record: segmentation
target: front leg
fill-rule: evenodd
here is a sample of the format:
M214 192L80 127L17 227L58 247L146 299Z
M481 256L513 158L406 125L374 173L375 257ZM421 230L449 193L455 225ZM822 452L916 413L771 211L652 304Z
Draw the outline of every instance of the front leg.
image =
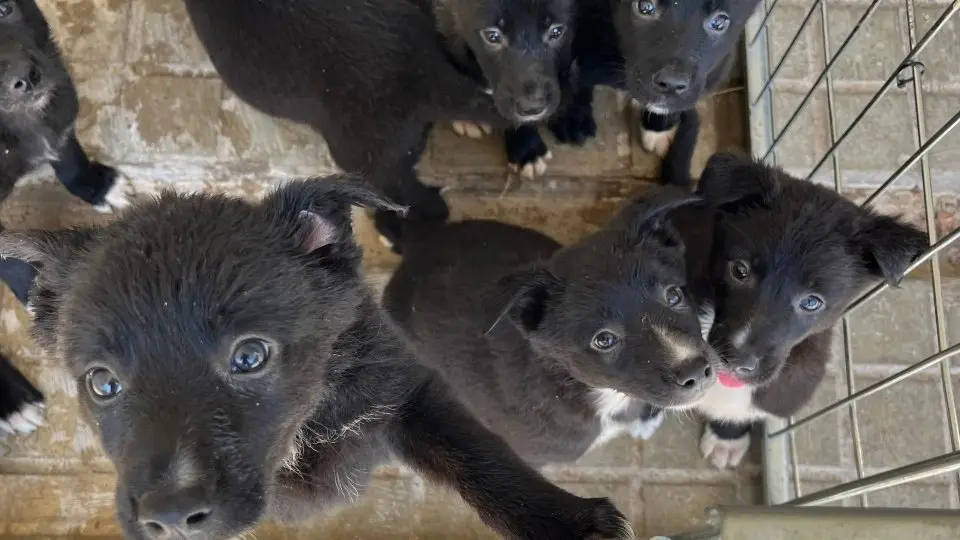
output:
M125 207L129 204L124 194L120 192L117 180L117 173L115 169L95 161L90 160L77 139L75 133L71 132L68 136L56 159L51 163L58 179L71 193L92 205L99 211L106 212Z
M593 86L578 89L571 103L549 121L549 127L551 131L560 142L582 146L587 140L596 136L597 126L594 118L593 103Z
M677 127L680 121L680 115L676 113L668 113L654 112L644 107L640 114L641 145L647 151L653 153L662 159L666 156L675 135Z
M547 167L547 162L553 157L542 138L536 126L526 125L516 127L508 128L505 133L505 144L508 162L511 171L530 179L543 175Z
M475 509L486 524L507 538L520 539L582 540L588 538L633 538L632 526L607 498L584 499L577 497L551 484L518 457L501 438L487 431L450 396L447 389L435 376L431 377L410 399L391 427L391 443L396 454L431 480L454 488Z
M750 434L752 430L752 424L720 422L716 421L709 421L705 426L703 435L700 444L701 455L718 469L734 468L740 464L750 447Z
M0 355L0 439L7 435L28 434L33 432L44 423L44 397L5 356Z

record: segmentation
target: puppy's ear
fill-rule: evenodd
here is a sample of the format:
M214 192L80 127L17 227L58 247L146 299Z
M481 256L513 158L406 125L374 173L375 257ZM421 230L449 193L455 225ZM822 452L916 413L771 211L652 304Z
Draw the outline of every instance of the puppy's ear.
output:
M615 217L612 226L617 227L626 227L637 235L644 230L653 230L661 228L666 221L670 210L702 200L682 187L669 185L652 187L635 197L620 210Z
M930 245L926 234L889 216L871 214L862 224L862 228L856 233L854 240L861 251L867 268L875 277L881 277L889 284L894 286L898 285L909 265L919 257Z
M740 206L757 204L770 205L779 195L781 186L777 179L778 174L782 174L777 170L754 161L750 158L729 152L719 152L710 157L702 173L696 192L711 206L728 211L736 211Z
M94 237L94 229L64 229L56 230L3 231L0 235L0 257L8 257L18 259L32 264L37 267L54 269L65 267L76 255L84 250Z
M496 308L497 317L487 331L489 333L506 318L525 335L540 330L545 316L551 305L555 305L564 291L563 282L551 272L543 268L534 268L516 272L501 279L497 284L498 293L492 296L501 300Z
M275 213L281 222L293 223L296 229L294 233L296 243L301 253L310 254L322 248L337 245L353 245L351 210L353 206L393 211L405 215L408 209L393 202L364 183L359 177L348 175L333 175L325 177L294 181L282 187L263 203Z

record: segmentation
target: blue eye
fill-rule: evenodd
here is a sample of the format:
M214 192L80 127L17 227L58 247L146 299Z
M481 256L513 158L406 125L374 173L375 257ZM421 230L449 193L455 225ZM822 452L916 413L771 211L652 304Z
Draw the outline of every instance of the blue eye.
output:
M708 19L708 23L707 25L712 32L720 33L724 32L729 26L730 22L729 16L723 12L717 12Z
M270 353L269 346L261 340L257 339L251 339L243 342L238 345L233 354L231 361L231 371L235 373L244 374L255 372L263 367L269 357Z
M809 312L813 312L818 310L822 308L825 302L819 297L815 295L811 295L802 299L799 303L799 307L803 310Z
M100 400L109 400L114 398L122 392L122 386L118 378L109 370L105 368L94 368L86 373L86 381L88 389L93 396Z

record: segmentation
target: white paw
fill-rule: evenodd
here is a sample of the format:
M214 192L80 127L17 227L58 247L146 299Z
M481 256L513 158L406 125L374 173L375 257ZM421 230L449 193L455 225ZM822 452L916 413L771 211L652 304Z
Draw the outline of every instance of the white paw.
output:
M482 123L478 123L463 121L453 121L452 126L453 130L457 135L473 139L479 139L489 135L493 132L492 126Z
M394 243L391 241L385 236L381 234L377 236L379 241L385 248L391 249L394 247Z
M25 404L17 411L3 418L0 418L0 434L7 434L14 435L31 433L44 424L44 412L45 406L41 403Z
M664 421L665 413L664 415L662 412L646 420L638 420L631 426L630 433L634 438L644 440L649 440L662 425Z
M25 309L32 320L36 317L36 307L32 300L28 298L28 299L25 305Z
M641 145L647 151L656 155L662 159L665 157L673 141L676 131L676 127L666 131L650 131L646 130L641 127Z
M106 196L104 203L94 206L95 211L102 213L112 213L120 211L131 205L132 188L124 175L118 171L116 180L113 186Z
M730 440L717 437L710 428L706 425L700 444L700 450L704 458L708 460L713 466L719 469L733 468L739 465L745 456L750 446L750 434L748 433L737 439Z
M520 167L515 164L509 164L509 167L512 173L521 175L523 177L531 180L544 175L548 167L547 162L553 158L552 152L548 151L546 154L527 164L522 167Z

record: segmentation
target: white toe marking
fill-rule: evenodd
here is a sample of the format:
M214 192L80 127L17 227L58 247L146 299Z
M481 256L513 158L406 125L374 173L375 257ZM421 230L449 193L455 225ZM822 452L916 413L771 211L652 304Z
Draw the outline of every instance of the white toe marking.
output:
M646 420L641 420L634 424L630 429L631 435L635 438L643 440L649 440L662 425L664 421L665 414L661 412L656 415Z
M544 175L548 167L547 162L553 158L552 154L549 150L546 154L538 158L534 161L523 166L519 171L525 178L533 179ZM518 170L516 165L511 165L512 170L516 173Z
M392 249L394 245L388 238L383 235L378 235L378 239L382 245L388 248Z
M0 323L6 332L16 332L20 330L21 325L16 313L13 309L4 309L0 315Z
M25 404L17 411L5 418L0 420L0 429L11 434L28 434L33 432L40 426L44 425L43 410L35 404Z
M36 314L36 307L34 303L28 297L28 300L25 306L25 308L27 312L30 316L31 318L35 318Z
M45 424L44 414L45 406L41 403L39 404L26 404L21 410L22 416L28 421L39 427Z
M700 450L702 455L706 459L715 467L719 469L733 468L739 465L748 451L750 444L750 434L748 433L741 437L733 440L721 439L715 435L709 427L706 427L700 442Z
M473 139L479 139L492 134L493 130L489 124L463 121L454 121L452 124L453 131L460 136L461 136Z
M117 170L117 176L114 184L106 196L104 203L94 206L95 210L101 213L113 213L124 209L131 205L131 201L126 192L127 186L126 177Z

